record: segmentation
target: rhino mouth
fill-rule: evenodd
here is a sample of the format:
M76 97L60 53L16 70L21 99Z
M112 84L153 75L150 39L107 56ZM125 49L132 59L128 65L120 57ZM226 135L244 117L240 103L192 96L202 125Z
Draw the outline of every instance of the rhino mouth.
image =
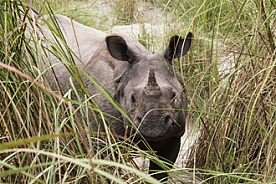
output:
M174 122L170 116L166 116L165 118L162 118L158 120L154 120L145 118L143 121L141 118L137 117L134 123L134 124L137 128L140 134L148 140L160 140L165 139L169 136L166 136L170 133L174 126Z

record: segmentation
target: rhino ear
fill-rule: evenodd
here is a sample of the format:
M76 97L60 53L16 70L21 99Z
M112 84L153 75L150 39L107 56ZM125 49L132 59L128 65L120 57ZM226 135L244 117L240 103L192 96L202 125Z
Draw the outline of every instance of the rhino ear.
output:
M109 52L112 57L118 60L124 61L128 61L129 60L129 56L127 55L128 49L128 47L125 40L121 37L117 35L111 35L106 37L106 41L107 47Z
M170 42L168 46L165 50L164 53L164 57L168 59L170 61L175 58L178 58L185 55L188 51L191 45L193 34L190 32L189 32L186 37L186 39L184 39L181 37L177 35L171 37Z

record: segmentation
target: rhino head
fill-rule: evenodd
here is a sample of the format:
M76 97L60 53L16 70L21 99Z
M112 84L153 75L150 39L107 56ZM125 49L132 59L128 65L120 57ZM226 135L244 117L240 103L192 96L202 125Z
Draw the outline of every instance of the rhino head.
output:
M173 36L170 40L169 44L163 53L152 54L145 51L140 51L135 48L130 46L123 38L117 35L111 35L106 38L107 49L111 56L118 60L117 65L115 63L114 76L117 89L116 90L115 98L133 121L140 133L144 137L149 141L160 141L165 140L171 137L178 137L182 136L185 130L185 121L187 105L187 100L184 86L180 78L174 70L172 64L172 60L175 58L179 58L187 53L191 45L192 33L189 33L185 39L178 36Z

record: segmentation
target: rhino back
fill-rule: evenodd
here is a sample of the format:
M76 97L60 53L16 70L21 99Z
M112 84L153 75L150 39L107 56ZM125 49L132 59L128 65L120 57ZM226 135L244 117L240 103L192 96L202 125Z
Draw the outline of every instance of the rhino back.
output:
M55 18L61 31L65 41L67 45L72 52L73 59L75 63L78 68L83 69L104 39L106 35L105 33L95 29L88 27L77 22L69 18L62 15L55 15ZM52 72L47 72L46 78L50 85L53 90L57 90L57 86L54 78L57 78L63 92L65 92L69 89L67 88L68 84L68 79L72 76L68 70L64 65L69 65L68 60L63 58L59 59L55 56L49 52L49 56L51 61L55 75L55 77ZM41 26L43 30L49 38L50 40L54 40L52 33L47 24L42 22ZM61 44L61 48L66 52L68 51L63 41L59 39L59 44ZM50 23L50 18L44 15L44 20ZM51 50L53 48L47 47Z
M86 26L75 21L69 18L62 15L55 15L56 19L59 24L60 27L63 34L68 45L81 61L84 65L86 65L91 57L98 47L100 43L105 39L106 33L103 32ZM75 63L80 67L79 62Z

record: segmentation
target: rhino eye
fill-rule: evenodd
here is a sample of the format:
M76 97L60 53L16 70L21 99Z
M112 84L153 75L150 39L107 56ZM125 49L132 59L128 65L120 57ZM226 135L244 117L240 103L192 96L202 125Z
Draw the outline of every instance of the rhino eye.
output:
M136 100L133 94L132 93L131 98L132 103L135 103L136 101Z

